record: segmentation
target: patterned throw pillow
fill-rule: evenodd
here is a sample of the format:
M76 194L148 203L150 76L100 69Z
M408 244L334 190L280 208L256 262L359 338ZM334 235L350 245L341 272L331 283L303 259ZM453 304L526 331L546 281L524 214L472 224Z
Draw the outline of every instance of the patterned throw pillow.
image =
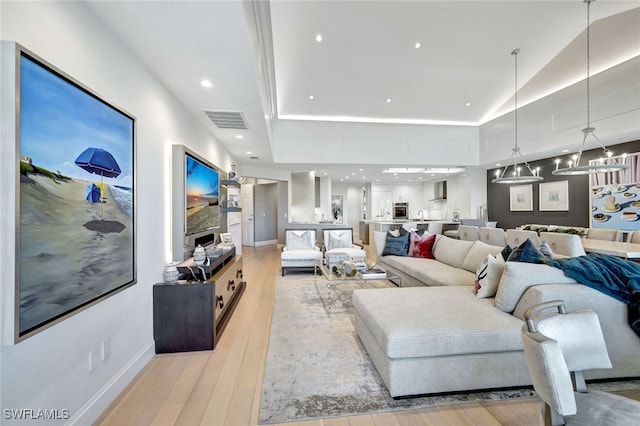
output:
M397 232L398 236L394 236L390 231L387 231L385 247L382 254L383 256L390 255L402 256L406 256L409 248L409 234L404 228L400 228Z
M434 259L432 251L437 235L435 234L430 234L425 232L422 237L417 233L411 230L410 235L410 240L409 249L407 254L411 257Z
M475 291L477 298L483 298L492 297L496 294L501 277L506 263L499 257L495 257L489 254L479 266L476 272Z
M513 250L513 248L509 245L507 244L503 249L501 252L502 258L505 262L506 261Z
M527 237L527 240L514 249L508 257L507 261L515 262L534 263L540 264L543 263L547 263L550 259L546 256L540 252L533 242Z

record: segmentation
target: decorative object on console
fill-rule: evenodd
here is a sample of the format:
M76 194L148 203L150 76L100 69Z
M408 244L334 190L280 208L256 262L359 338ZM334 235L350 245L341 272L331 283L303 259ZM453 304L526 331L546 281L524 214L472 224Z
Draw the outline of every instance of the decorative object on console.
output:
M181 262L169 262L171 263L167 264L164 270L163 276L165 281L168 282L174 282L178 280L180 274L177 268L177 265Z
M193 259L195 264L199 266L204 264L207 258L206 250L205 250L203 246L199 244L195 248L193 254Z
M510 166L506 166L500 173L500 169L496 170L496 176L492 181L492 183L510 184L519 183L525 183L542 181L544 179L539 174L539 169L533 170L529 165L522 157L518 143L518 107L517 102L518 98L517 61L517 56L521 49L516 48L510 54L514 56L515 68L515 87L514 102L515 106L514 110L515 130L515 142L510 159L513 163L512 167L513 169L511 176L505 176ZM521 175L522 167L518 165L518 159L520 158L523 164L529 171L531 175Z
M595 173L602 173L620 171L628 169L629 165L619 163L613 158L612 153L600 140L595 134L595 128L591 127L590 116L590 4L596 0L583 0L587 5L586 53L587 61L587 66L586 87L587 91L586 102L587 111L586 124L588 126L582 129L583 135L582 143L578 151L569 162L569 166L565 168L559 169L556 162L556 169L552 171L552 175L577 175ZM599 144L607 158L596 164L591 164L584 166L580 166L580 161L587 139L590 134Z

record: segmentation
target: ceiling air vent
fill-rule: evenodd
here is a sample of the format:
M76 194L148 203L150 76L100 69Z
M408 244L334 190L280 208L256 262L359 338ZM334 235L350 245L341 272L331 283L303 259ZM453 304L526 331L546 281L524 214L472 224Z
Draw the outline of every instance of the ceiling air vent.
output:
M256 156L250 156L249 159L256 160L257 160L260 158Z
M244 119L242 112L230 111L217 111L203 110L207 116L218 128L223 129L231 129L242 130L248 128Z

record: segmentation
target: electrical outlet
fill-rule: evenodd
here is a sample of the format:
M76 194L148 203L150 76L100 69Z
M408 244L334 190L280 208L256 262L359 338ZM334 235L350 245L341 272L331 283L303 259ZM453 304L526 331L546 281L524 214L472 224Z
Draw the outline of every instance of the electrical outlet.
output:
M111 352L111 341L109 337L108 339L104 341L101 343L100 352L100 356L102 361L106 361L110 356Z
M90 372L94 371L97 366L98 362L98 349L96 349L89 352L89 372Z

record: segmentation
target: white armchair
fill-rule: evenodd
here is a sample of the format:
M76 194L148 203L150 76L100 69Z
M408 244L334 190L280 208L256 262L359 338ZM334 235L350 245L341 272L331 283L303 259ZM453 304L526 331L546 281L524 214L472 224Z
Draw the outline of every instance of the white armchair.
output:
M563 302L557 300L530 307L524 314L526 322L521 331L526 360L532 382L537 393L543 401L543 419L545 425L640 425L640 402L609 393L594 391L588 392L582 371L590 369L612 368L597 314L591 311L576 311L567 313ZM541 316L539 312L548 308L558 308L559 314L551 316L547 315Z
M351 259L362 259L366 258L366 253L362 246L353 242L353 230L350 228L336 228L334 229L323 229L323 236L325 255L328 254L340 252L348 254Z
M285 246L283 246L281 254L281 264L282 276L285 276L285 268L314 268L314 273L317 273L317 269L323 257L322 251L316 244L316 231L311 228L306 230L285 230Z

